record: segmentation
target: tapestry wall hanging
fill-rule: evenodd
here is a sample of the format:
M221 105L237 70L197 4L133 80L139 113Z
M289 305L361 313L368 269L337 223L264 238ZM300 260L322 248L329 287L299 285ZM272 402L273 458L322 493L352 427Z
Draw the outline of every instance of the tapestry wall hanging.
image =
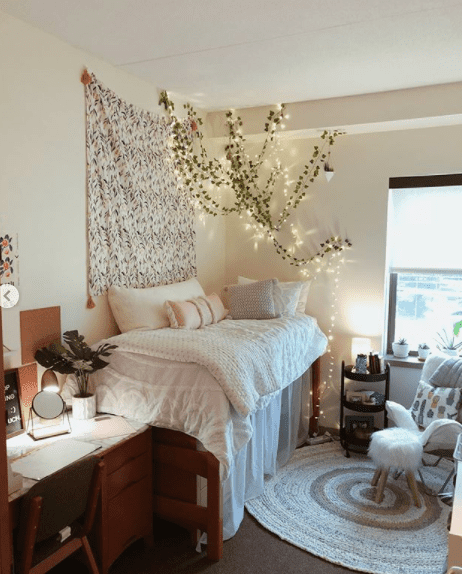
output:
M173 283L196 276L194 210L187 190L178 185L169 144L171 127L165 118L138 108L124 101L98 81L94 75L85 71L81 79L85 86L88 207L89 275L89 294L102 295L111 285L140 288Z

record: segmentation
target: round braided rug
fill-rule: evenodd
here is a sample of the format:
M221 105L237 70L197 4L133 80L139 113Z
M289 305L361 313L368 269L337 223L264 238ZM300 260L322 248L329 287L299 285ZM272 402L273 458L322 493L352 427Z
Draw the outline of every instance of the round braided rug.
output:
M390 472L381 505L374 502L376 489L370 485L375 470L374 463L365 455L351 453L351 458L345 458L343 450L337 442L297 449L289 463L274 476L266 481L264 494L246 503L246 508L263 526L283 539L324 559L351 569L376 574L439 574L445 572L448 540L447 522L450 508L437 497L427 494L418 480L422 508L415 507L404 473L395 480ZM439 467L423 467L423 474L426 485L436 492L440 488L451 469L449 461L441 461Z

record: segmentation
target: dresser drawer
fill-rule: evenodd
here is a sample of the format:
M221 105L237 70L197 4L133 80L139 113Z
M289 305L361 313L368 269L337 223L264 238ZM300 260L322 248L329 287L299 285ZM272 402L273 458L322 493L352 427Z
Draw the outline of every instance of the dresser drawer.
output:
M109 476L111 474L124 465L135 459L144 453L149 451L150 441L150 429L141 434L131 438L121 445L117 446L111 451L103 456L106 463L106 471Z
M107 495L110 500L117 496L119 493L129 485L138 481L147 476L150 470L151 459L148 452L144 452L140 456L131 459L118 469L107 476Z
M137 539L149 535L152 531L151 483L148 476L136 483L129 486L120 492L118 496L109 501L108 515L107 519L110 526L110 532L108 552L108 560L110 565L129 545Z

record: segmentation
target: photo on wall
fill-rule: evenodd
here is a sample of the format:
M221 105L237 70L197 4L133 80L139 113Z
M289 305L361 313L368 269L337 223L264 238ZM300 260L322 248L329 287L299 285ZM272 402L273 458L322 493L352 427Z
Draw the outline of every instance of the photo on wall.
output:
M18 233L4 233L0 235L0 284L9 284L19 288L19 248Z

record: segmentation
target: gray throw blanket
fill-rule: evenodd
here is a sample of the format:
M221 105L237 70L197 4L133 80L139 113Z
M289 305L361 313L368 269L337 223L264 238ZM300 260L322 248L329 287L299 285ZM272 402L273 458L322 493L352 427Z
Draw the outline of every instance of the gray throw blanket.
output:
M454 357L446 360L437 368L428 381L430 385L437 387L444 387L455 388L462 387L462 359L458 357Z

